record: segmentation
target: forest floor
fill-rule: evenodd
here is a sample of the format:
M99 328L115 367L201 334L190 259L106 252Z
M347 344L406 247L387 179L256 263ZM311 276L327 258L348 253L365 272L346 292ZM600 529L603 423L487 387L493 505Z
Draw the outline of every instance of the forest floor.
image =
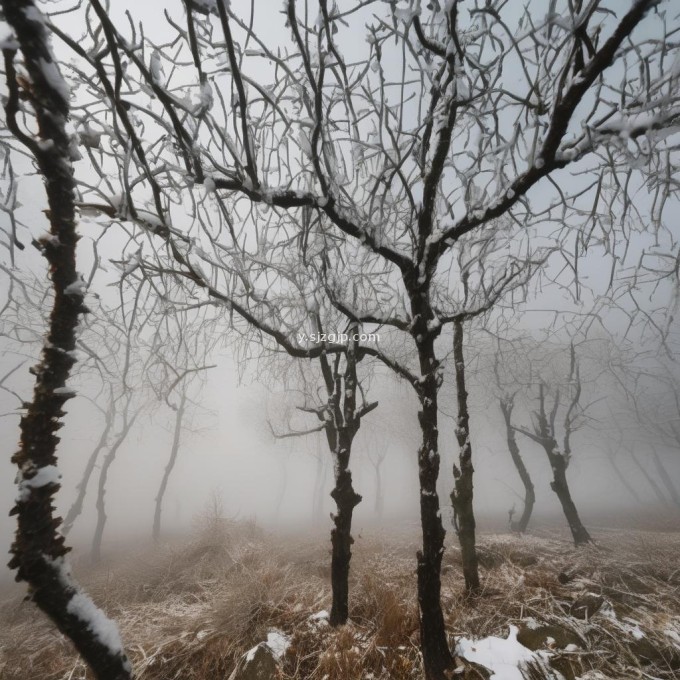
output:
M328 625L325 612L330 608L328 536L271 536L251 524L212 520L193 539L108 560L106 566L88 570L76 560L74 570L97 603L119 622L138 680L227 680L241 655L272 634L287 642L280 661L280 678L308 680L403 680L422 677L414 567L418 538L415 528L395 533L365 531L357 535L352 563L351 624L335 630ZM443 604L452 648L457 651L458 678L487 678L490 674L467 662L489 663L495 680L542 680L668 679L680 677L680 533L613 529L595 529L597 544L576 550L564 533L542 529L522 537L506 534L482 534L479 539L484 591L476 598L465 598L455 537L449 535L443 570ZM15 595L0 599L0 675L3 680L75 680L90 677L66 640L26 601ZM521 673L514 664L521 657L527 665Z

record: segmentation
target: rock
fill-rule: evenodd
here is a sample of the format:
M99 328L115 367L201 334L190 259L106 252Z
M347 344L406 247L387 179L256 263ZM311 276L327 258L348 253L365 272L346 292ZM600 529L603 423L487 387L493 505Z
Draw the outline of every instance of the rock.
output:
M576 618L589 620L591 618L598 612L604 603L604 598L593 593L586 593L576 599L570 607L570 614Z
M229 680L276 680L279 676L278 669L278 665L275 654L266 642L262 642L242 656L233 672L229 677Z
M540 650L547 646L559 649L564 649L570 645L575 645L581 648L585 648L585 644L581 637L571 630L565 627L555 624L546 624L533 627L525 625L521 626L516 639L524 646L533 651Z

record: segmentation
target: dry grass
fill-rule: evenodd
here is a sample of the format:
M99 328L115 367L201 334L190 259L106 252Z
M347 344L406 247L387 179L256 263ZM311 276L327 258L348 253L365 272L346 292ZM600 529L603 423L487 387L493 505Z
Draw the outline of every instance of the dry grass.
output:
M292 640L281 669L282 679L327 680L404 680L422 677L418 640L418 614L415 593L415 552L418 534L395 534L388 544L367 536L356 540L351 593L351 625L335 630L311 616L330 607L328 537L300 539L267 536L254 526L210 520L191 543L160 548L84 574L82 579L97 602L120 623L139 680L209 680L228 677L240 655L263 639L273 627L285 632ZM535 646L552 651L551 664L566 680L672 679L680 676L680 534L599 530L597 545L575 550L564 535L483 536L480 541L484 591L472 600L463 596L458 551L452 546L445 556L442 597L453 648L456 637L506 636L509 623L519 626ZM30 604L14 598L0 606L0 677L4 680L76 680L90 677L67 643ZM589 592L605 602L588 621L571 615L573 603ZM559 678L547 668L527 671L527 680ZM469 668L460 677L485 677Z

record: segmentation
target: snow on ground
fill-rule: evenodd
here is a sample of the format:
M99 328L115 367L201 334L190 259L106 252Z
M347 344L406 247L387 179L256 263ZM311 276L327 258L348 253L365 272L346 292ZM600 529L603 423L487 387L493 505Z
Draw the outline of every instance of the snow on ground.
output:
M280 631L276 629L272 629L268 634L266 644L272 652L276 659L281 659L290 645L290 638Z
M457 643L456 654L471 662L479 664L492 671L491 679L498 680L524 680L521 670L528 663L532 661L541 665L549 658L549 654L540 651L534 652L525 647L517 640L518 628L510 624L508 638L503 638L492 636L476 640L465 638L460 638Z
M322 610L310 616L308 620L319 625L328 624L329 620L329 614L327 610Z

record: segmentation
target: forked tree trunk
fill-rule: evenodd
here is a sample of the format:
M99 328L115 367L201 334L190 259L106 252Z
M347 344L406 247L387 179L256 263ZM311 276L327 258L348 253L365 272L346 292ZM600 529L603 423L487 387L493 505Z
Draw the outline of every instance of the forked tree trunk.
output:
M95 448L92 452L88 460L80 482L77 488L77 496L70 508L65 518L62 533L66 536L70 531L75 521L82 511L88 485L100 453L105 448L111 428L115 419L115 411L113 397L105 416L106 420L105 425L99 440Z
M104 530L107 519L105 507L105 495L109 469L115 459L118 450L125 440L139 413L138 411L128 420L127 407L124 413L124 424L123 429L106 455L100 472L96 505L97 513L97 522L93 538L91 549L91 560L94 564L98 564L101 560L101 548Z
M555 421L560 402L560 392L556 392L551 412L547 414L545 387L543 382L539 382L539 407L535 414L534 434L523 428L516 428L542 446L546 454L552 470L553 478L550 485L557 496L570 529L575 545L582 545L593 541L581 521L571 495L567 479L566 472L571 455L571 447L570 442L573 431L573 412L579 402L581 391L580 376L573 343L571 349L571 360L569 376L569 385L576 385L565 416L564 452L559 450L555 436Z
M356 366L356 342L352 341L348 346L345 356L346 363L344 375L339 372L340 355L336 357L333 370L324 354L320 360L328 395L327 407L323 417L328 444L333 456L335 485L331 495L336 504L337 511L333 518L334 526L331 532L332 555L331 570L332 592L332 605L329 623L334 626L346 624L349 616L349 573L353 540L351 533L353 511L363 498L354 491L349 464L353 441L360 427L362 417L378 406L376 402L357 408L356 395L358 384Z
M17 516L17 528L9 568L17 570L16 578L29 584L29 597L52 621L61 633L71 640L98 680L130 680L131 670L116 625L100 611L72 578L65 559L68 549L57 529L61 520L54 516L53 496L60 487L57 460L58 431L63 425L64 405L73 395L64 387L75 362L73 355L79 315L84 312L83 294L76 268L76 242L73 171L70 159L71 138L66 129L70 111L68 91L49 46L45 20L32 0L0 0L3 16L14 32L24 56L24 66L31 83L29 95L37 123L37 133L26 135L17 123L16 114L20 111L19 90L14 62L16 51L7 45L3 51L7 92L4 104L8 128L34 157L45 183L49 210L50 233L38 242L48 262L54 296L46 336L39 363L31 371L35 377L32 400L21 417L19 450L11 457L18 469L18 494L11 514Z
M181 393L179 406L177 407L175 421L172 446L168 462L165 468L159 490L155 500L155 508L152 535L154 541L156 542L160 539L161 529L161 524L162 506L169 479L176 463L180 447L180 441L186 404L186 388L184 388Z
M468 593L478 592L480 586L478 563L476 549L476 526L473 507L473 496L474 492L473 481L474 470L472 462L472 452L469 419L468 397L465 378L465 368L463 344L464 332L462 319L456 319L453 324L453 354L455 370L457 401L458 410L457 425L455 432L459 449L458 465L453 465L454 487L451 493L454 521L461 549L465 587Z
M548 455L553 472L553 480L550 486L557 496L561 504L566 519L570 528L575 545L583 545L592 541L592 540L587 530L581 521L574 503L571 496L566 475L567 464L563 455L554 446L549 449L546 446L546 451Z
M516 522L511 521L511 530L521 533L526 531L530 520L535 502L535 489L528 471L521 455L516 439L516 434L511 423L511 419L513 407L513 403L512 399L501 399L500 406L506 426L506 438L508 447L511 457L519 475L525 490L523 509L520 519Z

